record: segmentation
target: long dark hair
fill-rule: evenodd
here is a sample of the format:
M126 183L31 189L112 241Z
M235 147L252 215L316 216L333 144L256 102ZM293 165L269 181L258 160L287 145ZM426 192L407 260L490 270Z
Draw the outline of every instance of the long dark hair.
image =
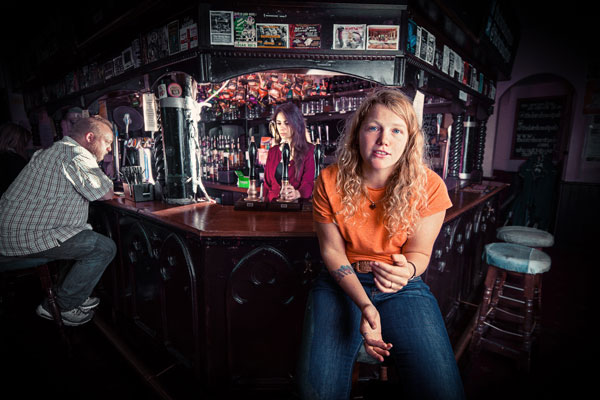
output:
M273 116L273 122L279 113L283 113L288 123L288 125L292 133L292 142L295 165L296 166L295 171L296 179L299 178L304 159L307 155L309 148L309 144L306 140L306 136L305 134L306 128L303 115L297 106L291 102L280 104L275 110ZM280 142L280 136L277 134L276 142Z
M26 128L18 124L11 122L6 122L0 126L0 152L4 152L13 151L27 159L27 155L26 148L32 137L31 132Z

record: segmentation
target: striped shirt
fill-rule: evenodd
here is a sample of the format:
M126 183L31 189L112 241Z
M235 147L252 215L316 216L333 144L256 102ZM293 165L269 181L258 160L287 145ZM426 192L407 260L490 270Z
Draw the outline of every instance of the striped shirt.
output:
M7 256L16 256L32 254L53 248L82 231L92 227L87 223L88 217L89 202L100 198L113 188L113 182L101 171L93 154L68 136L47 149L37 151L26 166L0 199L0 253Z

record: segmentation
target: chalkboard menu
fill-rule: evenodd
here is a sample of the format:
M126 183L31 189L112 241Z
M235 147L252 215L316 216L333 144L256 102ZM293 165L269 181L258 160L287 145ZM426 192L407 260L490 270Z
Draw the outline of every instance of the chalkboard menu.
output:
M543 156L548 155L552 155L560 143L560 137L562 133L566 96L558 97L530 98L518 99L515 117L515 124L512 147L511 159L526 159L532 156L539 155Z

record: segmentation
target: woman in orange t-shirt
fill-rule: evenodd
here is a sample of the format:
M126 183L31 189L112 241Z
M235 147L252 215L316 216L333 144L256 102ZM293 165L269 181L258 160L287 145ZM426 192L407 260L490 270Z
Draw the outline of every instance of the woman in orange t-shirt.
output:
M313 215L325 268L312 287L307 305L302 346L297 374L301 397L308 399L347 399L350 395L352 368L362 345L368 355L380 361L390 356L401 380L399 387L403 399L418 398L463 399L464 395L461 380L444 323L436 300L420 277L427 267L435 240L443 223L445 212L451 205L446 186L439 176L428 168L423 161L424 141L412 103L398 90L383 87L366 98L347 125L343 139L338 148L337 162L321 172L313 192Z

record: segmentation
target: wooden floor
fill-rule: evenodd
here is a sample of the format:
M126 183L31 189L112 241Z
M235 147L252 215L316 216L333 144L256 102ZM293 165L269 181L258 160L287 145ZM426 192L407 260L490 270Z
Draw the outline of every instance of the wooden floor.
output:
M519 372L512 361L489 353L484 353L476 360L466 351L459 362L468 399L522 399L585 398L598 382L594 367L600 354L598 335L591 325L598 315L596 289L600 269L597 257L591 258L592 251L570 246L557 246L547 250L553 261L552 269L543 276L543 327L538 354L534 356L531 373L527 375ZM48 398L71 399L160 399L140 375L103 335L97 324L91 323L69 330L74 350L72 358L65 357L53 324L36 316L34 311L41 298L39 285L34 277L22 279L8 288L14 295L3 294L0 306L0 360L3 372L0 376L1 398L29 398L42 394ZM185 387L185 371L175 369L165 372L161 383L173 400L193 398L214 398L196 389ZM293 393L280 396L285 399L295 399ZM6 397L9 392L17 395Z

